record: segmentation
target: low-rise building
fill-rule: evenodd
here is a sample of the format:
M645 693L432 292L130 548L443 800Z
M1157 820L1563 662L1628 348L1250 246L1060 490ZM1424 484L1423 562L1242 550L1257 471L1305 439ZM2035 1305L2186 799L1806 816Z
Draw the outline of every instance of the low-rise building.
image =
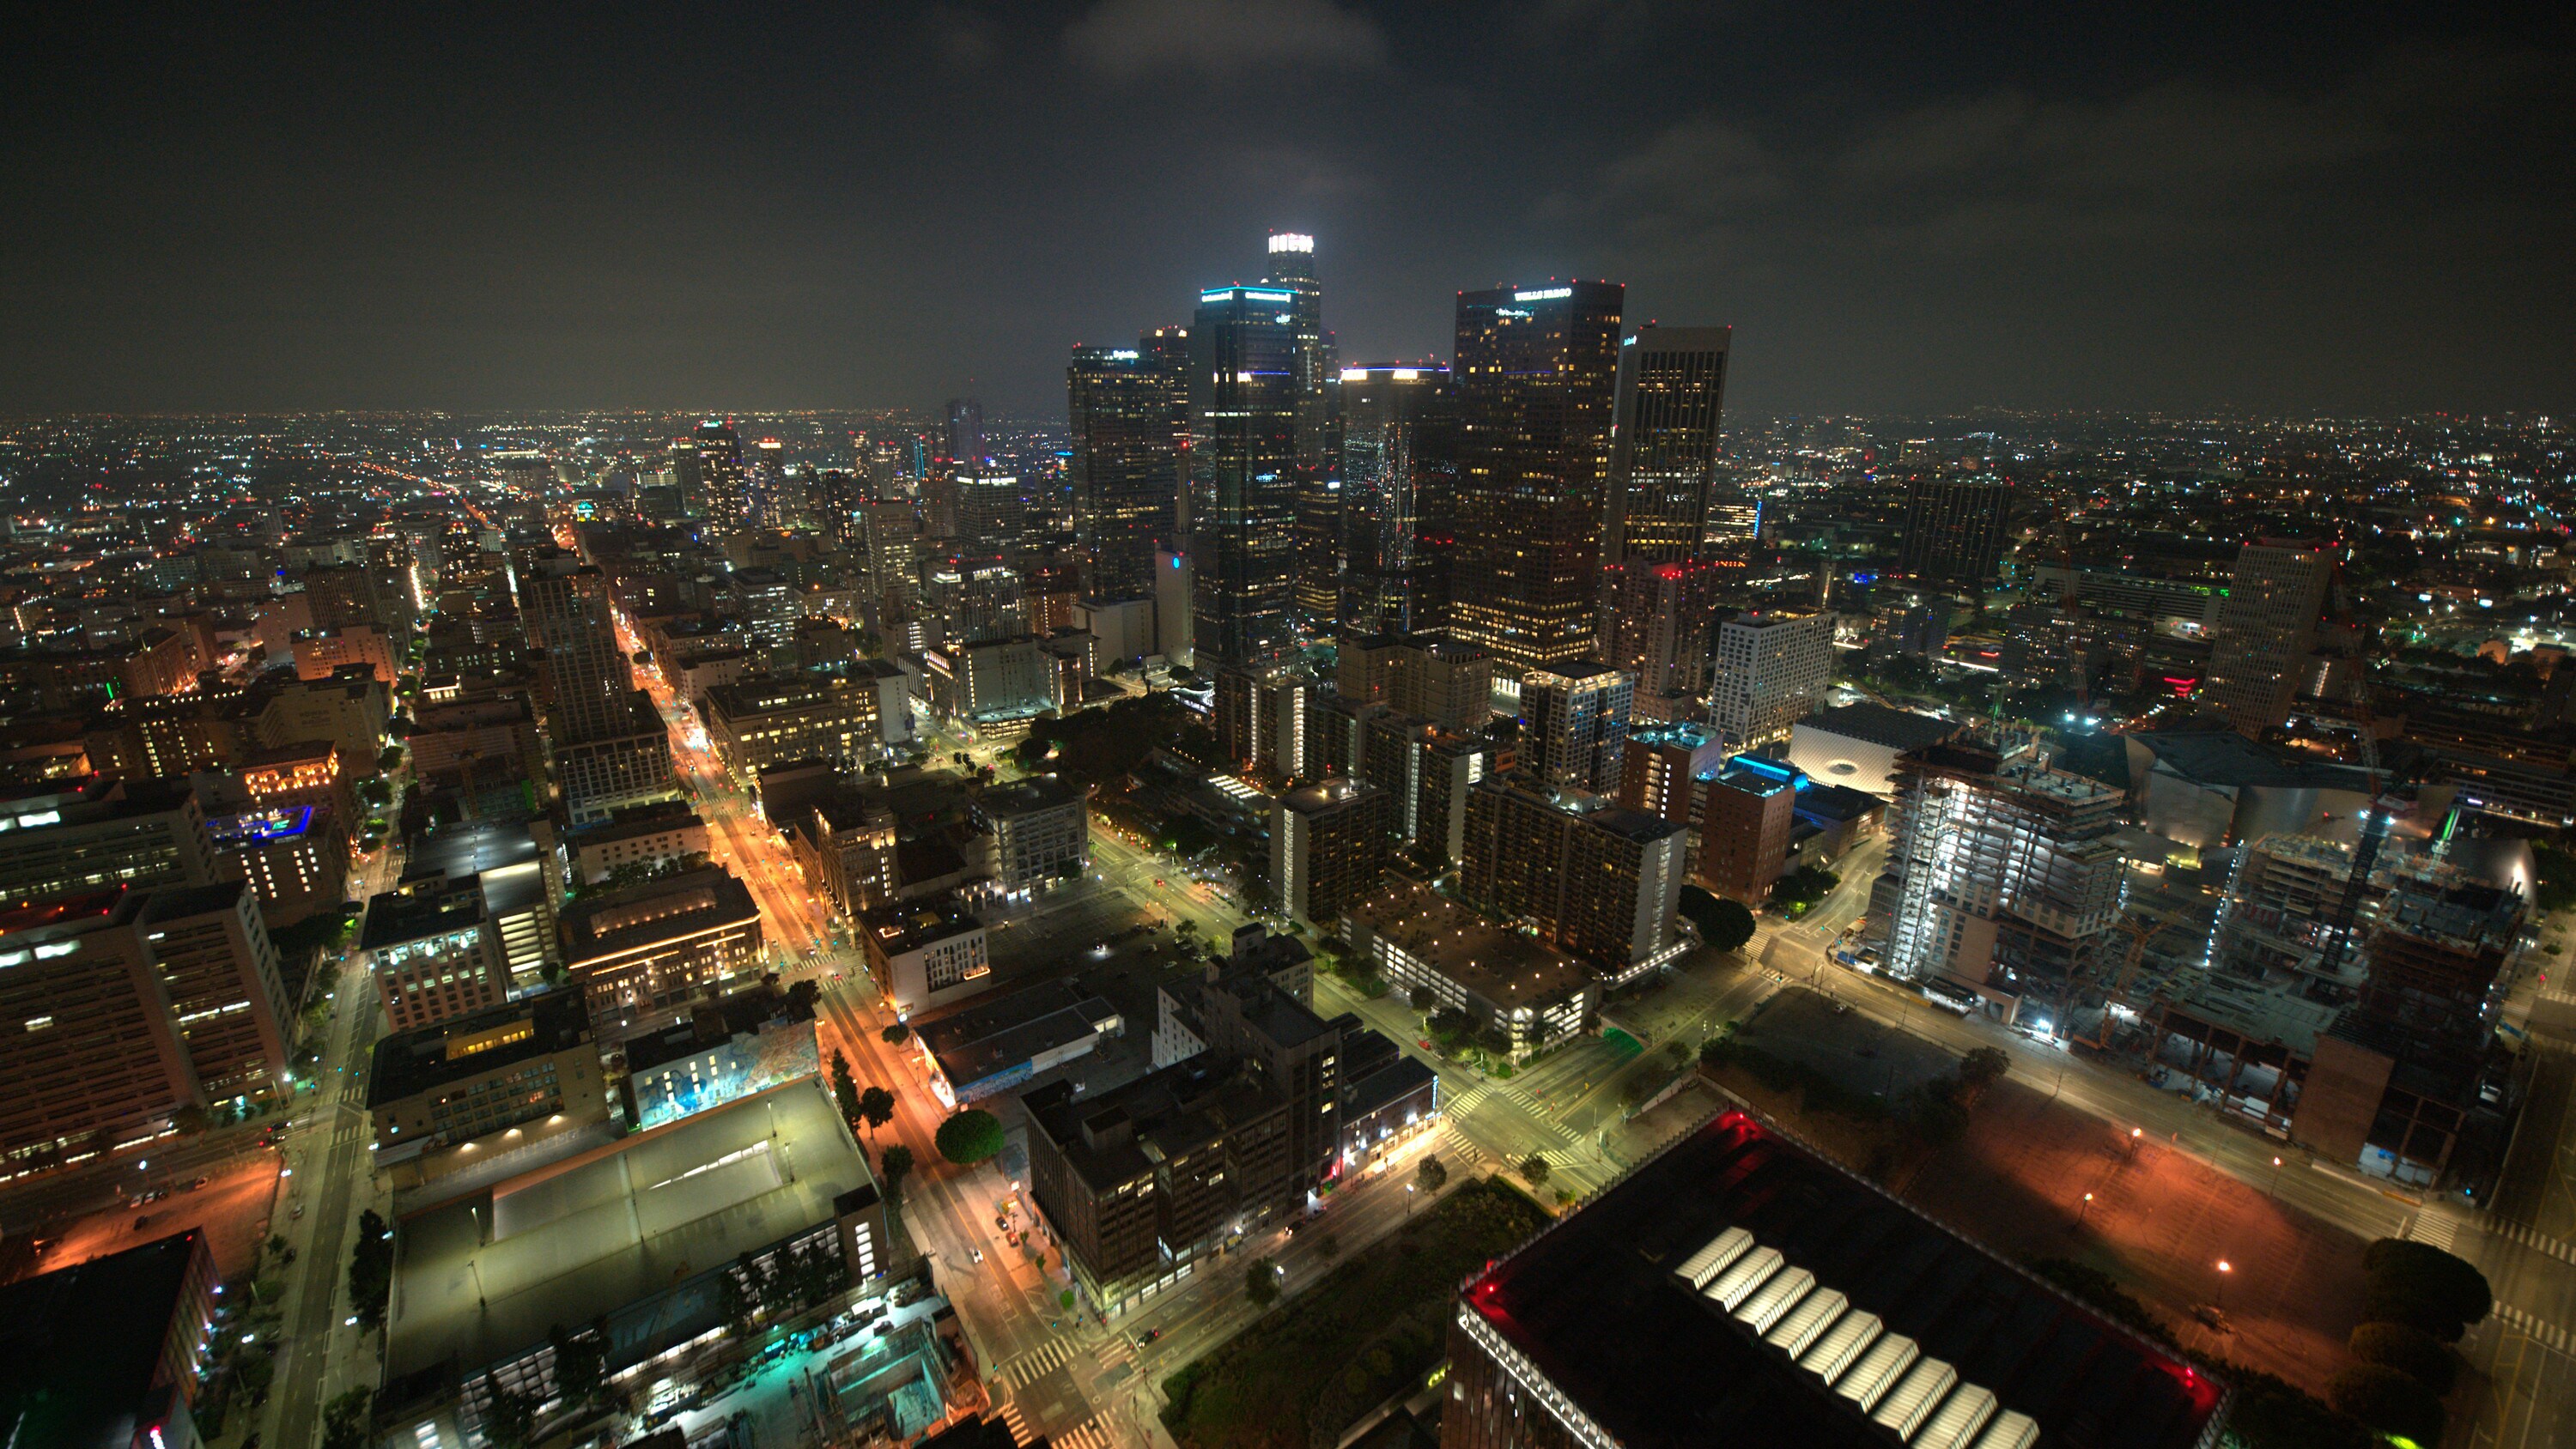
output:
M1124 1035L1125 1020L1106 998L1086 995L1063 981L1032 986L918 1026L914 1035L932 1072L932 1087L943 1103L953 1108L999 1092L1020 1088L1042 1073L1091 1054L1104 1038Z
M623 1047L625 1073L619 1083L629 1124L649 1129L818 1072L820 1061L813 1003L808 995L778 991L766 985L694 1006L685 1020L628 1038Z
M564 907L560 923L565 977L588 996L594 1021L604 1038L614 1040L673 1020L691 1001L747 986L762 974L763 930L758 908L743 883L722 867L706 867L579 899Z
M1825 710L1797 721L1791 728L1787 761L1817 780L1889 798L1897 794L1898 759L1908 752L1957 739L1968 731L1965 723L1864 702Z
M608 1099L586 1005L577 991L544 991L435 1024L393 1033L376 1041L368 1082L368 1106L374 1134L374 1163L401 1187L413 1186L608 1118Z
M805 759L825 759L846 765L869 762L882 751L876 690L845 679L807 675L784 678L762 678L709 687L698 709L713 749L735 775L745 778L772 764Z
M907 1014L937 1009L989 990L997 982L992 973L985 926L974 914L951 896L926 901L892 904L860 915L859 932L871 971L898 1012Z
M327 806L288 805L216 817L207 824L221 867L248 880L257 893L264 917L271 928L289 927L323 910L338 910L344 902L351 848L344 827Z
M659 865L709 853L709 827L684 802L672 801L620 811L608 819L565 831L557 840L566 880L590 885L606 880L621 868Z
M1353 949L1401 996L1421 987L1430 991L1434 1012L1457 1011L1516 1061L1579 1033L1596 1003L1592 976L1584 965L1523 934L1503 928L1418 882L1395 877L1350 909L1347 918Z

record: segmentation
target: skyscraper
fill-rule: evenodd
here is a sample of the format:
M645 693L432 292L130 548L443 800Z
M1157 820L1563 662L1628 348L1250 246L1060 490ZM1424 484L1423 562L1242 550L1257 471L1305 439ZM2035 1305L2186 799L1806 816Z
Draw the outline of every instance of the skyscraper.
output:
M1067 371L1071 449L1068 468L1074 496L1076 540L1089 562L1088 588L1092 597L1113 601L1151 596L1156 549L1176 543L1176 501L1187 411L1186 329L1171 328L1147 334L1135 348L1077 347ZM1184 419L1176 436L1174 412Z
M729 423L712 418L699 426L694 435L697 491L691 502L693 514L704 520L710 533L730 533L739 527L747 500L744 462L738 436Z
M520 619L539 655L540 684L546 700L546 725L556 771L572 821L577 825L610 816L618 808L677 796L667 731L645 692L635 687L617 640L606 583L599 570L563 553L548 550L526 559L518 576Z
M1303 403L1299 378L1301 292L1282 286L1227 286L1203 291L1191 332L1192 358L1188 520L1194 579L1194 648L1202 666L1248 662L1286 643L1293 581L1295 497Z
M1344 563L1339 618L1345 631L1405 633L1442 627L1446 614L1440 574L1451 524L1456 466L1456 435L1448 368L1424 367L1343 368L1340 373L1342 425L1341 461Z
M1605 528L1604 561L1671 563L1697 558L1701 551L1718 448L1723 391L1731 327L1660 327L1648 324L1626 339L1620 348L1616 387L1616 427Z
M1586 661L1558 668L1537 670L1525 675L1521 690L1520 764L1550 785L1608 795L1618 794L1631 712L1634 681L1629 675L1596 661Z
M2013 490L2011 484L1987 475L1918 474L1907 479L1905 513L1900 540L1900 572L1923 579L1975 590L1994 579L2005 546Z
M959 548L997 556L1016 568L1024 567L1029 529L1029 509L1020 478L988 470L961 473L957 480L958 511L957 540Z
M967 472L979 467L987 453L980 402L972 398L958 398L948 400L945 409L945 424L942 436L943 456Z
M2336 567L2336 554L2320 546L2273 540L2246 543L2241 549L2212 633L2212 653L2203 698L2239 731L2252 737L2287 721L2301 673L2318 642L2319 628Z
M1492 651L1508 674L1577 660L1597 649L1596 613L1603 507L1609 472L1624 287L1604 282L1577 282L1533 288L1505 288L1459 293L1452 379L1458 398L1460 463L1449 624L1454 635Z

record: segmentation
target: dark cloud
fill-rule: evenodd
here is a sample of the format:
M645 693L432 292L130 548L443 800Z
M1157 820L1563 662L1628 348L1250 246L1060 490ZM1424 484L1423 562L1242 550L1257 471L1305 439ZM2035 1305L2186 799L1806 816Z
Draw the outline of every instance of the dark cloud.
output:
M1219 79L1234 79L1256 70L1279 67L1375 68L1387 63L1386 39L1374 19L1323 0L1104 0L1065 32L1065 50L1077 63L1114 79L1129 80L1161 71L1182 71Z
M2290 5L1973 10L1873 0L1854 6L1558 0L1473 8L1325 0L952 0L919 8L565 10L51 12L21 27L0 73L0 408L927 404L971 385L1001 410L1059 410L1064 348L1186 318L1197 287L1248 275L1269 227L1316 234L1331 326L1352 361L1445 353L1456 289L1567 274L1626 280L1636 316L1738 325L1731 405L1748 411L1997 404L2334 410L2567 406L2576 387L2576 140L2565 34L2459 10Z

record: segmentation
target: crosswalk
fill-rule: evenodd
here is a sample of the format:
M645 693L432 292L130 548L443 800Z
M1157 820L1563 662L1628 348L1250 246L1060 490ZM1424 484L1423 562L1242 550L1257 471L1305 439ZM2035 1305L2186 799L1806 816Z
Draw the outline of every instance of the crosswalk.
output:
M1068 1429L1057 1431L1049 1435L1050 1449L1113 1449L1118 1442L1114 1433L1095 1415Z
M2429 1211L2419 1211L2409 1225L2406 1236L2413 1241L2424 1243L2447 1252L2453 1250L2457 1225L2455 1221L2447 1216Z
M1069 1340L1058 1338L1014 1359L1004 1366L1002 1373L1003 1380L1014 1389L1022 1388L1062 1366L1072 1356L1073 1346Z
M1514 1083L1489 1079L1478 1084L1445 1105L1444 1109L1453 1121L1462 1121L1491 1098L1499 1097L1521 1108L1560 1149L1575 1145L1577 1138L1564 1127L1524 1089Z
M2524 1225L2503 1220L2489 1219L2485 1230L2492 1235L2518 1243L2572 1264L2576 1264L2576 1247L2561 1239L2544 1234Z
M2493 1306L2493 1315L2497 1320L2546 1347L2561 1354L2576 1356L2570 1349L2576 1346L2567 1329L2540 1319L2508 1304L2498 1303Z
M2539 1001L2558 1004L2576 1004L2576 990L2561 986L2550 986L2537 991L2536 997Z
M1027 1425L1016 1403L1004 1403L1000 1410L1000 1416L1011 1435L1015 1445L1025 1449L1036 1437Z

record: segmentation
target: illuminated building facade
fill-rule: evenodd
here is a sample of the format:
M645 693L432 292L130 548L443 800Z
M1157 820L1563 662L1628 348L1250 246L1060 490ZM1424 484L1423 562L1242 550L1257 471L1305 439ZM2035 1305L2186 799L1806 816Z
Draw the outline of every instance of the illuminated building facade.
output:
M1616 389L1617 426L1612 457L1603 556L1605 563L1676 564L1701 556L1720 435L1720 418L1731 331L1728 327L1663 327L1647 324L1625 339L1620 347Z
M709 867L578 900L563 908L561 921L566 979L587 994L595 1024L605 1034L614 1035L667 1022L691 1000L751 984L761 973L763 933L758 910L744 884L721 867Z
M1460 422L1455 538L1450 575L1449 627L1455 636L1491 651L1511 674L1578 660L1597 648L1596 610L1605 493L1609 475L1624 287L1601 281L1460 292L1452 375Z
M1076 541L1088 562L1089 595L1106 601L1151 597L1156 550L1174 545L1188 402L1187 329L1169 328L1147 334L1134 348L1076 347L1067 372L1071 445L1068 469L1074 497ZM1185 421L1176 434L1175 413Z

